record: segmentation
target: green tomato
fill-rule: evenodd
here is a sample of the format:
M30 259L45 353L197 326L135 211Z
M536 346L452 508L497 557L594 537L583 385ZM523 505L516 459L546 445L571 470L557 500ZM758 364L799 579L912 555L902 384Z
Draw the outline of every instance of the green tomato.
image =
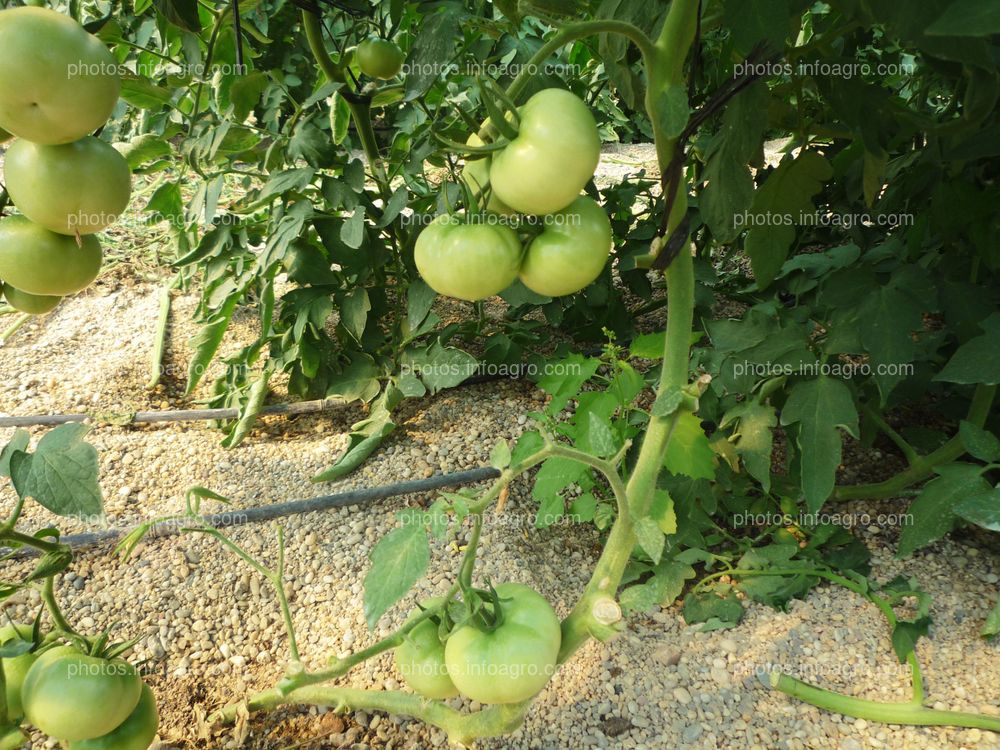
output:
M449 675L462 695L485 704L509 703L523 701L537 694L546 684L556 669L561 639L560 622L549 603L531 588L522 584L506 583L496 587L501 600L502 623L489 633L472 625L463 625L451 634L445 646L445 657Z
M391 41L372 37L365 40L359 44L356 50L356 58L361 71L370 77L381 79L392 79L401 71L405 56L400 47Z
M422 230L416 241L414 252L415 263L421 276L430 287L440 294L470 301L477 301L501 292L517 279L522 250L516 231L506 224L488 222L488 215L477 217L476 223L465 223L456 215L441 215Z
M5 683L5 690L7 710L10 721L15 723L21 719L23 715L21 692L25 676L37 658L37 654L28 652L14 657L2 659L2 666ZM15 624L0 628L0 647L14 640L32 641L33 626L26 624Z
M101 245L94 235L83 236L79 247L76 238L51 232L21 216L15 215L0 220L0 278L20 291L30 294L48 296L63 296L76 293L90 285L98 275L102 259Z
M99 128L107 121L118 99L120 84L117 62L105 45L69 16L46 8L16 7L0 11L0 80L7 83L0 88L0 126L17 136L41 144L61 144L75 141Z
M152 743L158 729L158 717L155 697L152 691L147 685L143 684L139 701L132 713L116 728L107 734L91 739L70 742L67 750L146 750Z
M608 259L612 245L612 232L610 222L603 208L589 196L579 196L564 210L544 217L544 231L528 245L520 272L520 278L526 287L539 294L554 297L575 293L592 283L601 273Z
M518 135L508 146L493 157L490 173L490 181L498 198L517 211L526 214L543 215L559 211L570 205L593 175L599 161L601 142L593 115L583 101L570 92L562 89L550 88L538 92L519 108L520 122Z
M99 737L110 733L125 721L137 706L141 695L143 683L133 667L122 660L110 660L74 653L64 653L47 659L39 659L26 675L22 691L22 700L27 721L50 736L62 741L71 742Z
M59 296L32 295L18 290L8 284L3 284L0 288L0 293L8 305L18 311L32 315L43 315L53 310L63 298Z
M6 152L4 167L5 184L12 201L28 219L54 232L70 235L95 233L111 225L127 207L131 191L131 173L126 159L110 145L94 137L88 136L72 143L60 145L39 145L23 139L16 140Z
M445 699L458 695L458 690L448 675L444 652L445 648L438 635L439 624L432 619L425 619L411 630L402 644L395 649L394 658L396 667L407 685L416 692L430 699ZM435 598L423 603L426 608L434 607L442 602L443 598ZM410 620L419 615L419 609L410 616Z
M487 156L485 157L471 160L467 159L462 174L462 181L475 193L482 193L490 183L489 177L492 158ZM491 190L489 200L484 209L500 214L511 215L517 213L499 199L495 192ZM474 146L481 146L484 142L474 133L468 138L467 143Z

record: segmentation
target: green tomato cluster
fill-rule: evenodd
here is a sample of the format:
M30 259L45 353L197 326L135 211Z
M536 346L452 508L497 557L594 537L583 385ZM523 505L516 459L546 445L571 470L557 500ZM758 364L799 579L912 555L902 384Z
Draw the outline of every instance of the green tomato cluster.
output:
M120 84L116 61L104 45L69 16L43 7L23 6L0 11L0 80L19 81L17 86L0 87L0 143L12 135L17 137L5 154L4 183L9 196L22 215L0 219L0 289L8 305L28 314L43 314L53 309L64 296L81 291L97 278L103 256L95 234L113 223L127 207L131 191L131 173L126 159L108 144L89 135L108 120L118 99Z
M588 196L579 195L566 208L544 217L542 232L523 245L516 231L500 216L490 213L463 218L456 215L441 215L422 230L416 241L414 255L416 266L424 281L439 294L469 301L477 301L501 292L519 278L531 291L548 296L560 296L578 292L594 281L603 270L612 248L612 232L610 222L603 208Z
M154 696L131 665L124 661L85 655L72 646L62 644L37 655L31 652L2 660L6 689L8 720L16 723L23 719L49 736L63 743L70 750L145 750L152 744L158 729L158 715ZM0 629L0 646L17 639L28 640L31 636L32 626L18 625Z
M496 154L467 160L461 179L474 195L488 195L484 213L462 219L455 216L439 217L419 234L414 251L417 268L424 280L438 293L472 302L500 293L519 278L524 285L538 294L553 297L576 293L595 281L606 265L612 245L611 223L601 206L581 192L594 173L599 159L600 139L594 119L586 105L576 96L562 89L546 89L532 96L519 110L520 123L517 137ZM532 215L543 230L522 245L515 230L518 214ZM466 143L475 147L484 145L478 135L471 135Z
M498 704L524 701L537 694L547 683L556 670L561 638L560 622L549 603L529 586L506 582L497 587L502 615L495 629L487 630L472 624L462 624L442 641L439 635L439 625L430 619L424 620L409 632L405 641L395 651L396 667L409 687L427 698L440 699L461 695L484 704ZM441 600L432 600L427 606L433 606Z

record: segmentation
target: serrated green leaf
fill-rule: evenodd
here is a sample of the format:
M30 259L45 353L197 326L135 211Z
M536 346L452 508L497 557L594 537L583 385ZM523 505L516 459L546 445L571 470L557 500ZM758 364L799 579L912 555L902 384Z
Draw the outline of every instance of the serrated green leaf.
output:
M416 525L407 525L394 530L381 539L371 553L371 567L364 580L364 610L369 629L373 629L382 615L398 602L426 572L430 558L430 550L427 535L423 527Z
M842 429L853 436L858 437L858 415L850 390L844 382L822 375L817 379L799 382L793 386L781 415L781 425L799 424L796 445L801 454L801 484L809 512L817 512L833 491L836 472L842 457Z
M672 473L698 479L714 479L715 475L716 458L698 417L689 412L681 412L677 417L677 421L665 457L664 466Z
M938 476L927 483L908 508L907 515L911 521L903 527L897 551L897 557L902 558L941 538L953 529L958 518L956 509L960 502L971 496L983 495L991 491L990 485L982 476L979 465L963 463L954 463L941 466L936 469Z
M954 508L956 515L969 522L991 531L1000 532L1000 488L995 487L988 492L967 497L959 501Z
M765 492L770 492L773 443L773 430L777 425L776 410L771 406L755 401L742 403L731 409L725 414L719 425L724 428L737 424L733 436L735 440L734 446L749 474L760 483Z
M986 333L968 341L959 348L941 371L935 376L933 380L964 384L982 384L995 385L1000 383L1000 313L994 313L979 325Z
M749 229L745 242L745 249L751 260L751 265L759 288L763 289L771 284L785 261L796 234L795 226L800 216L809 213L814 209L812 199L833 174L832 168L825 158L813 151L803 151L797 158L783 161L756 192L751 209L754 224L760 224Z
M744 612L742 604L731 589L721 595L712 590L689 593L685 598L683 609L683 616L686 623L691 624L704 623L714 619L727 626L735 625L741 620Z
M511 453L509 445L505 440L501 440L496 444L491 452L491 466L497 469L502 470L508 467L511 462Z
M661 558L665 541L665 535L655 520L649 517L640 517L634 521L634 530L638 544L652 560L654 564L658 564Z
M1000 459L1000 440L990 432L963 419L959 429L959 436L963 446L970 455L986 463L994 462Z

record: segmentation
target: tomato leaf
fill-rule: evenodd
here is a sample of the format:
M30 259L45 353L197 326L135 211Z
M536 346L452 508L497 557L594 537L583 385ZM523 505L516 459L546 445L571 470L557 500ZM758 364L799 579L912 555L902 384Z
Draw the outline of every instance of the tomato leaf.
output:
M765 492L770 492L773 442L773 429L778 424L774 407L754 401L747 401L727 411L719 425L724 428L737 424L733 434L735 441L735 448L749 474L760 483Z
M897 551L897 558L902 558L942 537L953 529L958 519L957 508L960 502L972 496L984 495L992 490L990 485L982 476L982 469L979 465L964 463L953 463L936 468L938 476L926 484L920 493L909 506L907 514L913 521L903 527Z
M666 537L655 519L646 516L635 519L634 527L637 543L656 565L660 562Z
M1000 440L990 432L963 419L960 424L959 431L959 436L963 446L968 453L981 461L989 463L1000 460Z
M927 28L926 33L932 36L964 36L983 37L1000 33L1000 6L992 3L985 3L980 0L957 0L946 7L943 13Z
M801 215L807 214L813 210L812 197L820 191L823 183L832 176L833 170L825 158L813 151L804 151L797 158L784 160L756 192L751 209L753 221L760 224L749 229L745 242L745 249L751 260L752 269L759 288L767 288L775 278L787 256L796 234L795 227Z
M169 23L186 31L197 33L201 31L201 24L198 12L197 0L153 0L153 5L166 19Z
M797 383L792 389L781 415L781 425L799 424L796 444L801 454L801 481L803 491L809 511L816 513L834 489L836 472L842 457L841 429L854 436L858 437L858 415L850 390L845 383L830 377L823 376L816 379Z
M430 549L427 534L421 525L409 524L394 530L382 538L371 552L372 565L364 580L364 612L369 628L373 629L380 618L407 593L426 571L430 560Z
M94 517L103 515L103 505L101 492L98 482L98 452L82 438L90 431L87 426L77 423L68 423L52 429L41 438L35 451L31 456L30 469L25 480L22 494L33 498L47 509L59 516Z
M954 508L956 514L963 519L986 529L996 532L1000 532L1000 488L993 488L991 491L971 496L959 501Z
M982 384L995 385L1000 383L1000 313L994 313L979 325L986 333L968 341L959 348L941 371L935 376L933 380L965 384Z
M670 472L690 477L694 479L714 479L715 473L716 457L701 426L701 419L689 412L682 412L677 417L677 421L666 454L664 465Z
M26 452L30 443L30 433L23 429L18 429L0 452L0 476L5 477L11 477L11 470L10 466L12 456L17 452Z

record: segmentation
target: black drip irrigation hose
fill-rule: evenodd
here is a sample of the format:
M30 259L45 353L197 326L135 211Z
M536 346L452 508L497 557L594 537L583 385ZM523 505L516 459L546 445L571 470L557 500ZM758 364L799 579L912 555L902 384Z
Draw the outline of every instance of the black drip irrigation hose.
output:
M202 522L216 528L223 528L272 520L282 517L357 505L393 497L430 491L443 488L470 484L499 477L501 472L491 467L481 467L447 474L438 474L425 479L405 481L378 487L349 490L340 493L249 508L234 508L229 511L199 517ZM116 540L133 532L134 528L119 529L113 528L100 531L66 535L60 538L61 542L75 548L85 547ZM192 523L195 519L182 519L156 524L148 531L147 536L152 537L176 535ZM38 552L31 548L25 548L17 551L17 557L34 556ZM0 549L0 556L10 551Z

